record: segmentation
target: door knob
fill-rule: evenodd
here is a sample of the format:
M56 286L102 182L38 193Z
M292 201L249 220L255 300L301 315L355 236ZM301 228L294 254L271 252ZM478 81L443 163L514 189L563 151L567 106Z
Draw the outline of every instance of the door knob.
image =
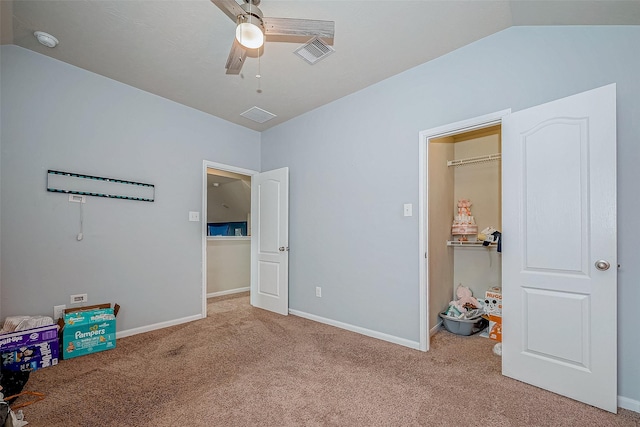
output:
M605 271L609 269L610 268L610 264L607 261L603 260L599 260L595 262L595 266L598 270L603 271Z
M284 251L288 251L290 249L287 247L281 246L280 248L279 246L279 251L284 252Z

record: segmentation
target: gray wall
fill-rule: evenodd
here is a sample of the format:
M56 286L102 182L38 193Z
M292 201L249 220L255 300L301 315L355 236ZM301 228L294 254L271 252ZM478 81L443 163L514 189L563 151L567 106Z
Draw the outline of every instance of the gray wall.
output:
M222 184L217 187L210 185L207 189L208 204L207 209L207 222L225 222L229 221L238 222L247 221L251 210L251 191L250 182L244 182L241 180L234 181Z
M262 171L288 165L290 169L290 308L415 341L419 340L418 175L418 135L420 131L508 108L518 110L614 82L618 84L618 157L619 279L619 395L640 401L640 342L637 338L640 265L637 261L637 214L640 210L637 185L640 180L637 163L639 158L640 110L640 27L519 27L506 30L391 78L264 132L262 136ZM402 203L414 203L414 217L403 217ZM315 286L323 286L322 298L314 297Z
M54 304L69 304L69 294L88 293L90 303L117 302L122 306L118 321L119 331L201 314L201 223L188 221L188 211L202 211L203 159L248 169L260 170L260 134L192 109L16 46L1 46L1 54L1 230L2 315L50 314ZM84 241L75 240L79 229L79 204L68 203L68 196L46 192L47 169L76 172L155 184L157 201L150 203L89 197L84 207Z

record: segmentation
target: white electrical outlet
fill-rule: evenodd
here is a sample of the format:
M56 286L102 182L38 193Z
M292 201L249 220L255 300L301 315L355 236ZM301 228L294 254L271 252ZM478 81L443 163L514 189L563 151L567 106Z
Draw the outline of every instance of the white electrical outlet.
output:
M316 289L316 297L322 297L321 287L318 286L314 289Z
M82 195L78 195L70 194L69 197L69 202L80 203L86 203L86 196Z
M54 322L63 317L64 313L64 309L66 309L66 305L58 305L53 307L53 316Z
M78 294L72 295L70 296L70 300L71 304L84 303L86 303L88 300L88 294L84 293L86 294Z

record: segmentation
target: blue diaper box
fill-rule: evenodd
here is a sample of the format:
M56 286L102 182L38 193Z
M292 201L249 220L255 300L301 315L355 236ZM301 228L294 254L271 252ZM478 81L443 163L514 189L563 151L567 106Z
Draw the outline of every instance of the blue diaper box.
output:
M0 359L3 370L16 371L30 371L58 364L59 353L58 325L49 325L0 335Z
M115 348L116 346L116 316L113 308L102 308L96 309L66 313L64 316L64 326L62 330L62 344L63 359L68 359Z

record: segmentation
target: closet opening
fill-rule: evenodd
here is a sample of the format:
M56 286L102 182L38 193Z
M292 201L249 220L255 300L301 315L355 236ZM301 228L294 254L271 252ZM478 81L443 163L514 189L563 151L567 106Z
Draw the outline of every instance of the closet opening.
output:
M443 327L451 332L466 335L474 333L480 328L484 329L479 333L489 338L490 332L483 324L488 323L478 316L483 308L491 311L495 317L499 314L502 264L499 241L502 228L501 217L501 125L497 124L486 128L430 139L428 150L428 217L429 239L428 243L429 329L434 333ZM491 325L495 339L500 326Z
M502 214L501 119L510 112L506 110L494 114L425 131L420 133L420 256L421 323L420 350L428 351L430 338L444 328L463 336L478 332L489 340L489 330L481 327L478 311L468 319L464 316L451 318L460 314L456 310L472 312L473 307L463 305L471 300L478 309L484 308L487 295L491 295L493 316L501 314L497 310L501 303L502 269L501 246ZM459 296L465 297L459 302Z

